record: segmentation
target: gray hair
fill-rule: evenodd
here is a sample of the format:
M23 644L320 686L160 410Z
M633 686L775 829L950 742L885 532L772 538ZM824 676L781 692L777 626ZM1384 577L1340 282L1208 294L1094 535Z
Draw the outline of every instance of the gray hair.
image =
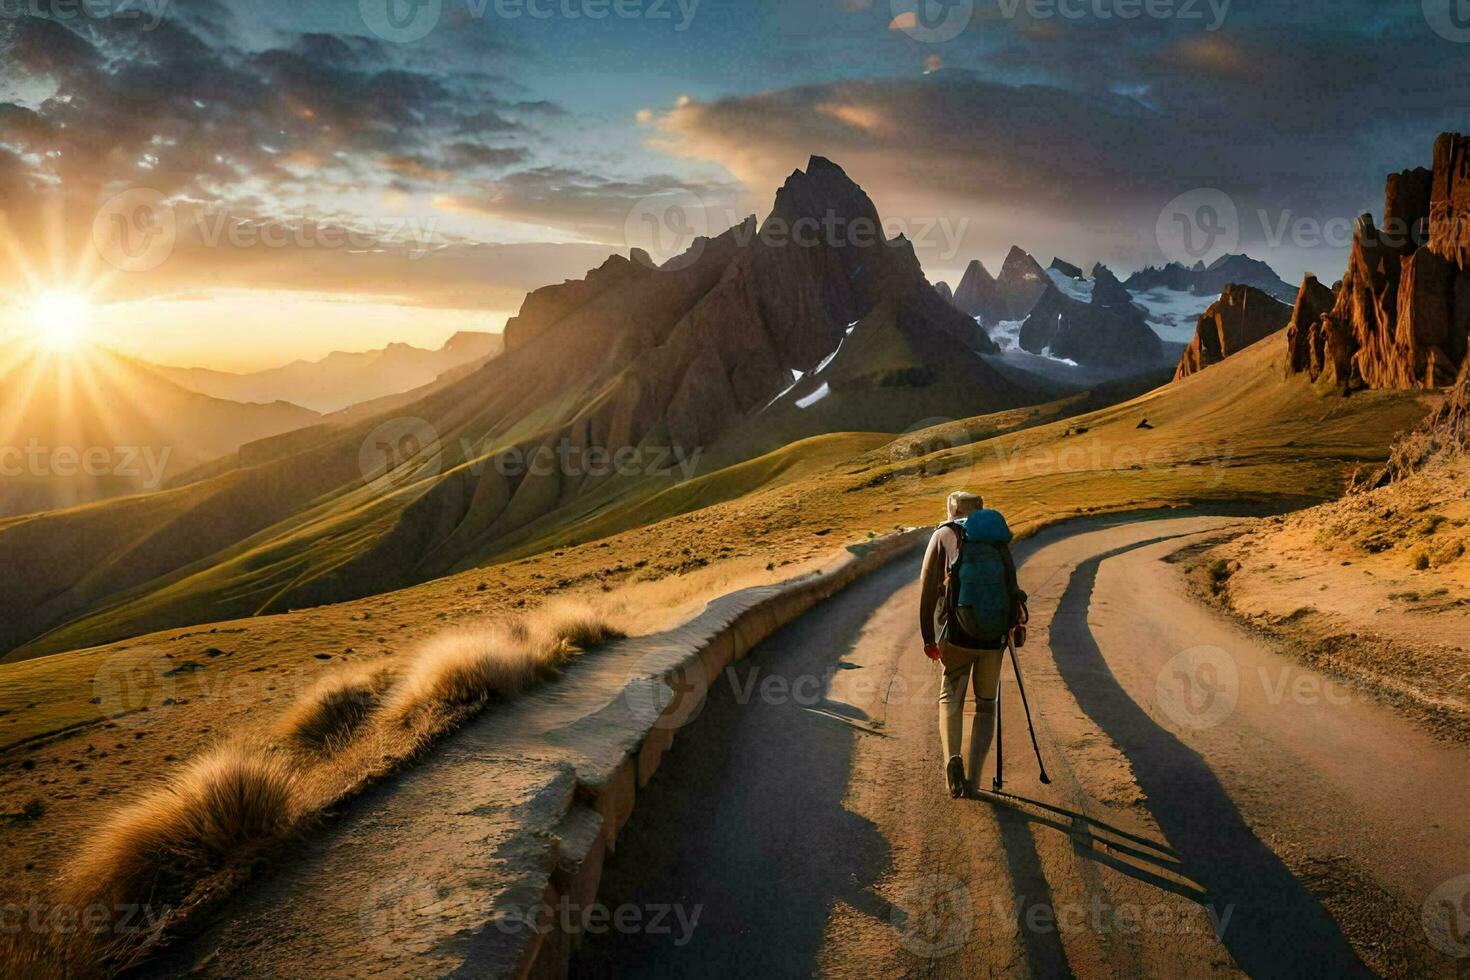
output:
M968 516L983 507L983 500L981 496L967 491L954 491L947 497L947 507L948 515L952 520Z

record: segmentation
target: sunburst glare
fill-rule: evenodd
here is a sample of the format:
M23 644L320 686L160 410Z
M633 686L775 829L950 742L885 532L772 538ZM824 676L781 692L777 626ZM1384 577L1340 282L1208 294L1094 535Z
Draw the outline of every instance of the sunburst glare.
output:
M49 292L38 295L30 304L28 310L29 328L33 339L39 344L51 350L61 352L73 350L87 341L91 319L91 305L86 297L75 293Z

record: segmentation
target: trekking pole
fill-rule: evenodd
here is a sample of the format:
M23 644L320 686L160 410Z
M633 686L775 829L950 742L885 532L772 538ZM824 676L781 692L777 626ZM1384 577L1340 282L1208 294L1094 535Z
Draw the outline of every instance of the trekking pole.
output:
M1007 639L1007 647L1009 651L1028 724L1028 728L1040 771L1040 782L1047 785L1051 782L1045 770L1036 735L1027 699L1014 645L1008 634Z
M998 680L996 691L996 733L995 737L996 751L996 769L992 786L994 792L998 793L1002 792L1003 779L1002 775L1003 769L1003 743L1001 721L1001 686Z

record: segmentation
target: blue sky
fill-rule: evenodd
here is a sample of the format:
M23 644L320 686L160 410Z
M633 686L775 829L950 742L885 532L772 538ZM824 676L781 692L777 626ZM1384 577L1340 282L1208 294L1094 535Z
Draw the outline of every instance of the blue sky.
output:
M1463 0L1234 0L682 0L257 0L134 0L112 16L79 17L49 0L26 0L0 16L0 197L13 247L30 256L78 250L100 206L139 186L177 207L183 232L166 262L142 272L90 276L55 267L5 287L18 297L60 275L106 305L168 325L170 304L268 290L274 323L293 292L314 306L295 347L325 351L363 339L331 325L348 301L372 305L376 334L391 331L393 307L412 308L413 338L428 342L460 326L497 327L528 288L578 274L610 250L626 250L638 209L670 195L701 202L708 231L765 209L783 178L815 152L837 161L870 192L886 220L915 239L930 277L953 279L974 256L994 267L1013 241L1039 256L1129 269L1173 257L1155 230L1179 196L1214 191L1230 202L1239 248L1270 262L1289 280L1311 269L1329 281L1341 274L1352 219L1380 207L1384 173L1427 162L1437 132L1470 129L1470 4ZM255 241L200 241L201 216L223 212L232 219L297 226L342 223L383 237L381 248L304 248L294 241L264 255ZM126 331L139 351L151 354L146 324Z

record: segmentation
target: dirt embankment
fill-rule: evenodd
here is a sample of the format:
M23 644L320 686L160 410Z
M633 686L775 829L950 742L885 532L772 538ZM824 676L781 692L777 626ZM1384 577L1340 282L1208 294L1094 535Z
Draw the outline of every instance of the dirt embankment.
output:
M1441 737L1470 740L1470 456L1448 453L1389 484L1285 517L1262 520L1252 531L1187 554L1191 580L1202 595L1254 627L1279 640L1317 668L1336 673L1411 714Z

